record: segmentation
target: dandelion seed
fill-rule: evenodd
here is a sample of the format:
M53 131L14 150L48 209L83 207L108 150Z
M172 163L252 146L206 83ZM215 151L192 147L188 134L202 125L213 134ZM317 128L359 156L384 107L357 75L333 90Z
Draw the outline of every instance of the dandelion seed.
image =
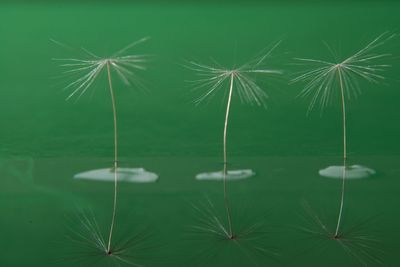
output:
M335 92L339 90L342 113L343 143L343 166L341 167L342 175L342 184L339 213L336 231L337 236L339 232L344 203L345 184L347 167L346 162L347 158L346 107L346 100L356 97L361 93L359 82L363 80L372 83L378 84L384 80L383 72L390 66L382 61L392 55L388 53L379 53L376 51L398 35L385 32L380 35L357 52L343 60L335 62L330 62L318 59L300 58L295 59L302 64L311 65L311 68L292 80L292 83L301 82L306 82L304 89L300 92L299 96L304 97L310 97L311 101L308 110L309 113L315 106L319 104L322 110L328 106L331 102Z
M237 68L224 68L220 66L209 66L191 61L187 67L191 70L195 71L200 77L200 79L193 81L195 90L201 90L205 89L205 91L200 97L195 100L196 105L214 97L217 91L226 90L228 95L226 107L223 135L223 162L224 166L222 172L198 174L199 179L207 180L216 178L218 180L222 177L224 188L224 196L227 216L229 225L228 230L229 235L233 237L231 217L229 207L227 194L226 181L232 175L237 179L237 173L253 176L254 172L248 170L242 171L243 170L228 171L227 166L227 134L231 103L234 92L237 93L241 102L253 105L262 106L266 107L266 100L268 96L262 88L257 84L252 75L258 74L262 74L268 77L281 75L283 71L272 68L266 68L262 66L272 53L278 46L281 42L277 42L271 46L269 50L261 56Z
M112 73L114 73L128 86L132 85L138 87L142 86L136 74L136 70L146 70L145 64L148 60L148 56L144 55L126 54L127 51L148 40L147 37L134 42L120 50L110 57L99 57L92 52L86 49L82 49L88 57L85 59L74 58L60 59L54 59L61 63L59 67L63 68L63 74L74 77L74 80L63 89L70 91L67 100L74 98L78 99L88 91L94 84L102 73L106 73L111 100L113 116L114 136L114 157L113 168L104 171L107 173L113 173L114 188L113 207L112 216L108 239L106 243L106 249L107 253L111 253L111 247L115 222L117 206L118 180L118 137L117 116L116 103L112 79ZM141 180L136 176L148 174L143 168L132 169L136 180ZM97 171L96 176L103 176L104 172L99 175ZM155 173L149 176L154 177Z

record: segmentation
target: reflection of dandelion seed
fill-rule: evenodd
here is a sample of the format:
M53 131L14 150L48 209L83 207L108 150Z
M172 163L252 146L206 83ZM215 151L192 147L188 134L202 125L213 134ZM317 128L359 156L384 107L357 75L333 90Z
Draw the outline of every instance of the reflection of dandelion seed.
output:
M67 99L77 96L77 100L87 91L104 71L106 71L112 105L114 126L114 162L113 166L114 178L114 188L113 209L111 222L107 244L107 251L111 253L111 247L117 206L118 162L118 142L117 119L116 105L111 74L113 70L123 82L127 85L133 84L139 86L138 80L134 70L144 70L145 68L144 64L147 60L147 56L143 55L122 55L127 51L137 45L147 40L149 38L143 38L127 46L110 57L102 58L85 49L83 50L91 59L78 59L74 58L60 59L55 59L62 62L61 67L66 69L62 74L76 76L76 79L64 88L67 90L72 90Z
M97 221L92 213L81 212L76 216L79 223L77 228L70 228L70 233L68 237L79 249L79 251L74 252L67 256L64 260L80 265L115 266L125 266L123 265L139 267L144 265L137 263L142 260L144 251L151 249L148 242L149 235L148 231L139 232L133 235L124 235L122 239L112 242L110 247L104 238Z
M340 206L336 229L335 236L339 235L344 199L347 154L346 127L346 100L356 96L360 94L359 80L365 80L376 84L385 79L382 72L391 65L380 62L391 54L383 53L377 53L376 50L397 36L393 34L383 33L356 53L342 61L334 62L330 62L316 59L298 58L296 59L302 63L311 65L312 69L293 79L292 82L303 82L307 83L299 95L303 97L311 96L311 101L308 111L311 111L318 102L323 110L332 100L333 95L338 88L340 93L342 112L343 138L343 168L342 185Z
M371 236L369 227L373 220L366 220L354 225L346 230L339 233L340 234L335 233L334 228L324 223L322 219L314 212L308 204L303 205L307 214L303 218L308 225L298 228L304 233L316 240L318 247L322 247L326 242L331 240L336 242L348 255L363 265L367 266L372 263L375 264L382 264L382 257L384 253L380 247L381 244L375 237Z
M208 197L204 204L198 206L192 205L196 213L197 224L190 227L191 239L198 242L197 247L202 248L199 253L198 257L204 260L210 260L211 257L217 256L217 253L230 248L236 251L240 255L232 255L229 253L231 259L237 256L238 259L242 259L242 264L258 266L259 258L267 258L275 260L278 255L273 247L266 246L266 240L270 238L272 232L266 231L266 225L255 220L247 216L242 216L248 214L238 214L242 220L236 224L232 230L234 234L231 235L229 223L219 215L218 209ZM235 267L241 264L234 259Z
M194 102L197 104L212 97L221 89L225 89L227 81L230 85L226 87L228 94L223 135L223 170L224 198L228 224L228 234L232 239L235 235L232 230L232 224L230 210L227 193L226 182L228 173L227 166L227 131L232 97L234 92L236 92L242 102L250 104L255 104L259 106L265 106L266 104L267 95L256 83L254 79L249 75L254 74L277 75L282 74L282 71L274 69L261 67L263 62L269 57L273 51L281 42L277 42L264 55L237 68L228 69L218 66L209 66L190 61L189 69L196 71L201 78L193 83L196 83L195 89L206 89L205 93Z

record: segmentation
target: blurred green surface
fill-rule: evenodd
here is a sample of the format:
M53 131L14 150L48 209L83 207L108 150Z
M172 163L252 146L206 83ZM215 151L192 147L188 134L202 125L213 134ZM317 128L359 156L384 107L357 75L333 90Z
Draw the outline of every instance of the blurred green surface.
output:
M118 234L147 226L155 233L150 242L157 243L143 262L145 266L253 266L361 266L358 260L334 241L304 237L295 229L306 226L301 218L305 213L302 203L306 202L319 213L327 215L327 223L334 227L338 207L340 181L318 177L318 170L329 165L341 164L341 121L339 104L327 109L321 117L318 111L306 116L307 100L296 98L303 85L287 85L295 70L292 64L294 57L304 57L332 59L322 40L336 47L344 58L384 31L398 31L400 5L394 1L346 2L309 1L302 4L292 1L214 3L178 2L170 4L140 2L135 3L59 3L41 2L37 4L6 2L0 5L0 141L0 266L77 266L91 266L84 255L73 254L73 245L66 236L74 222L66 219L74 216L78 209L91 209L105 234L111 217L112 184L72 181L73 174L90 169L108 167L112 164L113 148L112 113L106 83L101 81L76 103L64 101L68 93L61 90L69 82L59 78L60 70L52 58L74 57L74 51L54 44L51 39L79 48L84 47L98 54L106 56L135 40L149 35L151 39L133 51L154 55L147 71L140 73L148 92L142 92L115 82L118 106L120 154L124 166L143 167L160 175L160 181L154 184L121 184L117 225ZM259 80L270 96L268 110L240 104L237 99L233 100L228 149L232 168L253 168L258 175L248 180L228 183L233 209L244 210L252 216L238 215L233 219L238 225L255 216L254 223L265 222L271 235L261 241L276 248L279 255L274 259L247 255L237 247L219 249L220 244L197 242L187 232L187 228L196 224L196 214L192 205L204 202L207 196L222 205L222 184L217 182L198 182L193 179L196 173L221 169L222 137L224 106L220 98L197 107L192 103L195 96L188 81L196 78L193 72L184 68L185 60L195 60L209 65L212 58L227 66L244 63L272 42L280 39L284 41L277 52L279 67L287 71L282 79L269 83ZM393 56L390 63L394 66L384 74L388 78L385 85L362 84L363 95L348 105L348 135L349 163L362 164L376 169L379 175L367 180L349 181L346 198L344 224L346 229L373 216L377 218L360 229L380 241L372 249L383 261L383 266L399 266L398 249L400 215L398 209L400 186L398 102L400 95L399 84L398 45L392 43L386 47ZM201 251L216 253L214 258L195 257ZM359 256L371 266L376 266L365 254Z

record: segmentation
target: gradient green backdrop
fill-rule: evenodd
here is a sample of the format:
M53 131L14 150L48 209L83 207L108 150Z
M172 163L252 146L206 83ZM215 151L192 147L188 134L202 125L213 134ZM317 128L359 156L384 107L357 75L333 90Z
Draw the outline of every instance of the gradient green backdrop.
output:
M332 105L321 117L317 110L306 117L307 100L295 98L302 86L288 84L296 68L292 65L294 57L332 58L322 41L329 43L345 57L385 31L397 32L400 20L400 4L395 1L301 1L224 1L216 4L212 1L134 2L103 1L99 2L6 2L0 4L0 266L75 266L76 262L88 267L86 259L70 252L77 249L68 239L69 227L76 222L69 220L80 209L92 209L102 229L106 232L111 215L112 183L74 182L71 177L80 171L111 166L113 154L111 105L104 78L76 103L64 101L68 93L61 90L70 81L59 77L60 70L53 58L63 58L83 55L49 41L53 39L75 48L84 47L98 54L106 56L135 40L148 35L152 38L134 51L154 55L147 71L139 74L146 85L146 92L124 87L121 82L116 82L120 137L120 155L124 166L142 166L161 175L156 184L121 184L117 226L118 231L139 229L148 226L154 234L150 242L156 245L143 262L145 266L250 266L256 262L261 266L358 266L360 262L343 250L337 242L303 236L296 229L305 225L303 203L308 203L333 226L338 209L340 181L318 177L318 169L341 162L341 128L340 105ZM245 62L271 43L278 40L284 40L277 51L277 66L286 71L282 78L267 83L260 77L260 82L270 96L268 110L242 105L236 98L233 102L228 146L231 168L253 168L258 174L250 180L228 183L233 206L257 218L254 222L266 222L271 235L263 239L264 245L275 247L279 255L274 258L247 257L232 249L221 249L217 243L196 242L186 230L197 223L192 205L204 202L206 196L221 202L222 184L217 182L197 182L193 177L200 172L221 169L224 104L221 94L207 105L194 106L193 100L197 95L187 81L197 78L193 72L184 68L185 60L194 60L209 64L212 58L227 66ZM370 179L348 182L343 228L368 220L360 229L380 241L373 249L383 261L383 266L399 266L400 213L399 116L398 43L391 43L385 47L393 55L389 63L394 66L384 74L388 78L384 84L376 85L362 83L363 95L348 105L348 136L349 162L373 167L379 174ZM215 251L216 257L204 258L196 257L198 252ZM235 221L239 224L245 219L239 214ZM376 265L361 255L372 266Z

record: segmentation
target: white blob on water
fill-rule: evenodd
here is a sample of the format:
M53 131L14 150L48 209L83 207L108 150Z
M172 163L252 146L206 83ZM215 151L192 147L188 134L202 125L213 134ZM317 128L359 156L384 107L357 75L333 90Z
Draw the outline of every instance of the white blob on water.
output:
M345 178L348 179L358 179L367 178L376 174L376 171L372 169L365 166L359 165L350 165L352 166L347 166L345 172ZM327 168L319 170L319 175L330 178L334 178L341 179L343 178L343 170L344 166L328 166Z
M227 171L226 180L240 180L249 178L255 175L254 171L250 169L243 169L241 170L229 170ZM219 181L224 179L224 176L223 171L219 171L215 172L209 172L197 174L195 178L202 181L207 180Z
M143 168L117 168L118 182L143 183L149 183L156 182L158 178L158 175L152 172L148 172ZM114 182L114 170L111 168L106 168L104 169L100 169L92 170L80 173L74 175L74 179L89 180L97 181Z

